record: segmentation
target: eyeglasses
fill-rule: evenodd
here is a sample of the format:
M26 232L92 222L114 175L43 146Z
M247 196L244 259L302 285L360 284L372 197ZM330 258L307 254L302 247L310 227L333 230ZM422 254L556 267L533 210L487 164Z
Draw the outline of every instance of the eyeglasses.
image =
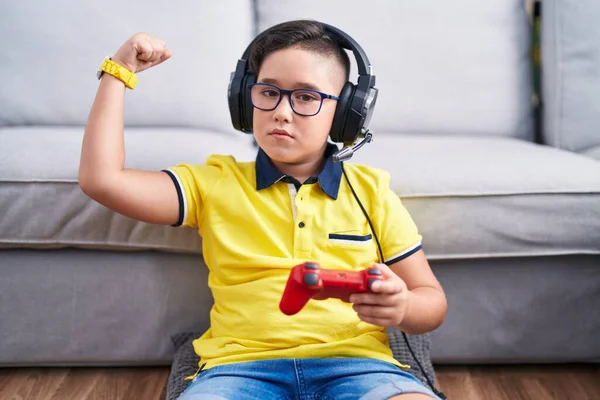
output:
M279 104L283 95L287 94L290 105L293 111L297 114L303 116L313 116L319 113L324 99L328 99L339 100L340 98L336 96L327 94L311 89L300 89L288 90L282 89L270 84L258 83L253 84L249 84L248 87L250 89L251 99L253 106L264 111L273 111Z

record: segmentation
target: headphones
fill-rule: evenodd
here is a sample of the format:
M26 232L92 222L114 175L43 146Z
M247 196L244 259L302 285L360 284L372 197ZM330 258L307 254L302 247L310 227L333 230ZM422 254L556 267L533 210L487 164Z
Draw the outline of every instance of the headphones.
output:
M351 50L355 57L359 75L357 84L346 82L339 96L330 133L330 139L336 143L342 143L344 147L335 159L339 161L350 158L354 151L371 141L372 135L367 128L372 116L377 97L378 90L375 86L375 77L372 72L372 68L365 52L355 40L340 29L324 23L320 23L331 40L342 48ZM267 30L255 38L245 50L235 69L231 74L228 89L228 101L231 119L234 129L247 133L253 133L253 107L250 96L248 85L256 83L256 75L248 70L249 66L248 60L252 46L270 30ZM359 144L352 146L360 137L365 137ZM274 29L286 23L274 25Z

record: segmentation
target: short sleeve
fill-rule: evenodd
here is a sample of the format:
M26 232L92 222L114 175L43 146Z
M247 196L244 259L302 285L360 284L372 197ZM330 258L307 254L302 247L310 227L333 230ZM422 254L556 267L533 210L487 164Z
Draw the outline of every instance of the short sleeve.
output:
M387 181L385 186L382 190L382 199L380 211L380 221L381 243L385 264L390 265L408 257L418 251L422 248L422 238L412 217L407 210L398 195L391 190Z
M179 201L179 219L173 226L197 227L201 224L204 207L211 190L222 175L224 166L212 163L209 160L206 164L196 165L182 164L162 170L171 177L176 188Z

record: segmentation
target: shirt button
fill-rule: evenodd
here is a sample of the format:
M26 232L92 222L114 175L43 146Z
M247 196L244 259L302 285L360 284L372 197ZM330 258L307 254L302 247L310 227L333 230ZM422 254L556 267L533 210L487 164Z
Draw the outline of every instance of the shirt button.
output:
M305 223L301 221L301 222L297 225L301 228L305 227Z

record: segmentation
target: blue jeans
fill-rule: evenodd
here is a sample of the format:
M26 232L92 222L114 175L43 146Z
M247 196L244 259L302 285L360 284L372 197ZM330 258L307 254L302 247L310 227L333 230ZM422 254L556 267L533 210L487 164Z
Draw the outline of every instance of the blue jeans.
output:
M214 367L201 372L180 396L179 400L281 400L334 400L356 399L367 400L383 400L399 394L418 393L426 394L435 399L440 399L433 392L412 375L392 364L377 360L361 358L302 358L298 359L278 359L228 364Z

